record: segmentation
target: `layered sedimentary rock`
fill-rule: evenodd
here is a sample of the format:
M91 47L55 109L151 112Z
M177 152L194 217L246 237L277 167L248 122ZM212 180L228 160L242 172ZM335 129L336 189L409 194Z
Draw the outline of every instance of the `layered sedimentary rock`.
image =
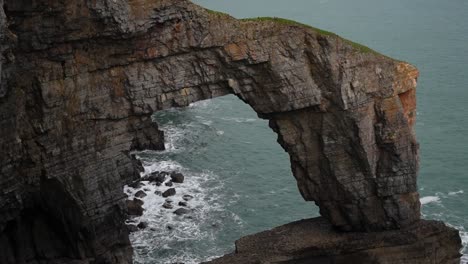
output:
M460 263L460 255L458 249L460 241L458 233L455 229L449 229L441 222L422 220L416 224L397 230L369 233L362 233L350 232L344 233L335 231L326 219L316 218L295 222L253 235L244 237L236 242L236 252L207 263L212 264L256 264L260 263L303 264L332 264L367 263L418 264L435 263L440 264L445 263L456 264Z
M336 228L345 231L376 231L410 227L419 221L419 201L416 186L418 147L414 134L416 69L409 64L391 59L332 34L280 19L237 20L227 15L211 12L184 0L100 0L96 1L22 0L4 0L0 17L1 44L0 135L0 263L70 262L87 263L131 263L132 251L124 221L125 217L123 185L138 177L142 165L130 154L132 150L164 148L163 135L151 118L153 112L171 107L183 107L192 102L232 93L250 105L278 134L279 142L290 155L292 170L304 199L316 202L322 215Z

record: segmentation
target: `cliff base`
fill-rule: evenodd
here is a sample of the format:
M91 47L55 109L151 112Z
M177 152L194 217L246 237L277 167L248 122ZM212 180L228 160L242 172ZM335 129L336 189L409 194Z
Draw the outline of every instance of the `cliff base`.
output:
M442 222L422 220L416 224L401 230L396 230L373 233L358 233L354 232L344 233L335 231L325 218L314 218L290 223L264 232L244 237L236 241L236 252L207 263L212 264L264 264L271 263L294 264L324 264L377 263L407 264L448 263L458 264L460 260L461 241L457 230L446 226Z

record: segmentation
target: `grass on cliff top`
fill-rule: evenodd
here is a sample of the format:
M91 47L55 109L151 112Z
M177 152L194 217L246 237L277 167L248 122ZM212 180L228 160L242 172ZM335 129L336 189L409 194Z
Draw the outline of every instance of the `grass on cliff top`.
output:
M212 10L207 8L203 8L210 14L219 16L223 16L232 17L228 14L223 12Z
M335 33L324 30L305 24L292 20L282 18L274 17L258 17L256 18L251 18L239 19L242 21L270 21L281 24L288 25L305 27L313 30L319 34L326 36L333 36L338 37L342 39L361 52L366 53L372 53L381 54L366 46L341 37Z
M368 47L363 45L344 38L332 32L324 30L302 23L292 20L283 18L275 17L257 17L255 18L249 18L239 19L242 21L257 21L261 22L264 21L270 21L281 24L294 26L305 27L313 30L319 34L326 36L333 36L342 39L353 47L357 50L363 53L370 53L381 54L376 51ZM228 14L223 12L213 10L206 8L204 8L208 13L214 15L218 16L233 17Z

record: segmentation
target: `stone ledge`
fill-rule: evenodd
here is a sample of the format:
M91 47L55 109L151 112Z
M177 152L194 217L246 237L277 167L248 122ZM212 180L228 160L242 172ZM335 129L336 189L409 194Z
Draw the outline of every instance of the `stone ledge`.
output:
M316 263L321 264L378 263L407 264L445 263L459 263L461 243L457 230L446 226L442 222L422 220L416 224L401 230L395 230L372 233L358 233L354 232L346 233L335 231L325 218L314 218L290 223L270 230L244 237L236 241L236 252L206 263L213 264L261 264L273 263L294 264Z

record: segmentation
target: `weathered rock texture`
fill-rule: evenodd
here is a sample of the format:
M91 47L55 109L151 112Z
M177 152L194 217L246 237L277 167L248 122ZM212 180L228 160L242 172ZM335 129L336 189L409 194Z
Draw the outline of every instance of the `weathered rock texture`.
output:
M163 134L151 120L151 113L162 109L185 106L192 102L232 93L250 105L263 118L269 119L271 127L278 133L280 143L290 155L293 172L303 197L318 204L322 213L336 228L347 231L374 231L409 227L419 221L419 203L416 182L418 163L418 147L413 132L417 70L411 65L388 58L333 35L283 21L238 21L226 15L210 12L185 0L96 0L74 1L44 0L0 0L1 62L0 117L0 263L41 263L78 261L82 263L130 263L132 255L127 229L123 223L125 217L122 186L138 176L141 165L130 154L130 150L163 148Z
M357 263L404 264L408 263L415 264L425 264L429 263L438 264L447 263L456 264L460 263L460 255L458 248L460 241L458 233L455 229L449 229L441 222L422 220L416 224L399 230L395 230L371 233L344 233L335 231L326 219L316 218L292 223L264 232L242 238L236 242L236 252L207 263L214 264L267 264L271 263L292 264L344 264Z

